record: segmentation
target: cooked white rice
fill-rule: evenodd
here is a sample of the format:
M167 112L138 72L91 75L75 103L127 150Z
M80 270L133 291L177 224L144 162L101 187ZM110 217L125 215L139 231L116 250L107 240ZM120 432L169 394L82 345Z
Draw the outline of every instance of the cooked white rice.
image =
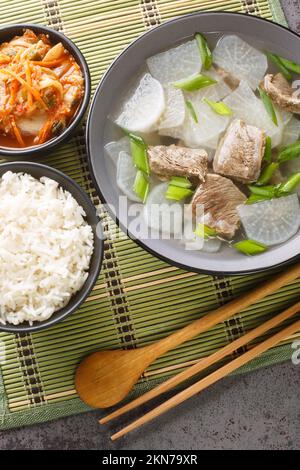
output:
M93 231L84 219L86 213L69 192L65 191L53 180L43 177L39 181L27 174L9 172L4 174L0 180L0 321L3 325L7 322L16 325L25 321L33 322L48 319L53 313L67 304L73 294L80 290L86 280L93 248Z

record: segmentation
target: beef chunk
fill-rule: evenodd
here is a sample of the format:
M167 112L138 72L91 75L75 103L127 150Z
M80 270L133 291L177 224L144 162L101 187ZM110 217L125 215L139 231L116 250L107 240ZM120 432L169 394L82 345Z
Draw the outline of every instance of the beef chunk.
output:
M163 179L173 176L197 177L202 181L204 181L207 172L208 158L207 152L205 150L182 147L174 145L166 146L160 145L158 146L148 146L148 152L149 162L151 171Z
M296 91L289 83L282 74L279 73L275 75L270 74L266 75L261 83L261 87L268 95L272 100L275 103L281 108L285 110L293 113L300 114L300 98Z
M201 222L218 231L223 236L230 239L234 237L236 231L239 227L240 221L236 207L245 202L246 197L234 184L231 180L216 174L208 174L205 182L199 185L194 194L192 201L192 209L194 214L196 214L197 206L202 205L204 212L204 217Z
M252 126L248 125L241 120L234 120L228 128L224 136L219 143L213 162L213 167L215 172L238 180L246 183L256 181L260 175L262 158L264 154L266 139L264 131Z

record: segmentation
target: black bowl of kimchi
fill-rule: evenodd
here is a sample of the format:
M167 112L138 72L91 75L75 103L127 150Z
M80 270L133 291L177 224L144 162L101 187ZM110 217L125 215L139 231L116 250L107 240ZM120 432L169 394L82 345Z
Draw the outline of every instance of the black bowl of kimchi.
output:
M80 123L89 104L91 85L89 69L84 57L76 45L62 33L41 25L25 24L17 24L0 27L0 155L10 159L26 159L40 155L45 155L70 138Z

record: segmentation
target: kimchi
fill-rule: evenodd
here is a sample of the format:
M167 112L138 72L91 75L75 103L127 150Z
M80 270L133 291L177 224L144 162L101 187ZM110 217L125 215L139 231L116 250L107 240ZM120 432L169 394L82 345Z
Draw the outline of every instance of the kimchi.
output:
M0 147L27 147L42 144L60 134L67 126L74 116L82 100L84 92L84 79L80 68L73 56L64 47L62 43L52 44L48 36L44 34L37 35L31 30L25 30L24 34L0 45Z

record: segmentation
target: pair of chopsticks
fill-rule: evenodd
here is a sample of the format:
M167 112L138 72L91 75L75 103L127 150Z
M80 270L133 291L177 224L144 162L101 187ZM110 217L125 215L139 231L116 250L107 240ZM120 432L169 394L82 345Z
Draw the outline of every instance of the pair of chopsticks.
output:
M145 414L110 437L113 441L136 429L178 405L216 382L247 363L264 352L286 339L300 330L300 319L294 323L283 329L251 349L187 388ZM104 424L145 403L150 400L171 389L175 386L188 379L224 358L246 344L274 328L300 311L300 302L297 303L271 319L232 342L213 354L199 361L188 369L169 379L165 382L127 404L114 411L100 420L100 424Z

